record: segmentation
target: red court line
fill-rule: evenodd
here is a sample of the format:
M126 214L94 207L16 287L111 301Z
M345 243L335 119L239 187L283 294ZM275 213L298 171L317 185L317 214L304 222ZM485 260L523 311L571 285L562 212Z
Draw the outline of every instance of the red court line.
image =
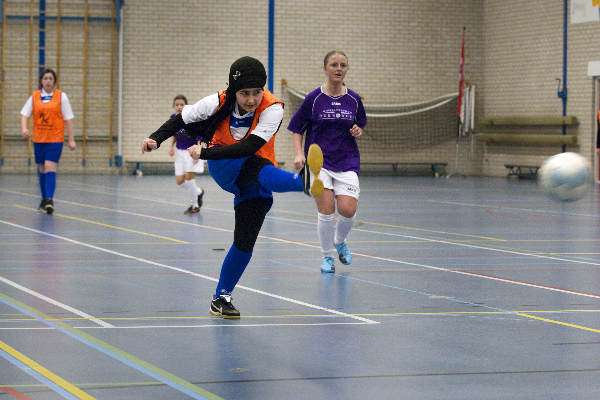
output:
M495 276L486 274L478 273L466 270L459 270L459 272L464 274L483 277L495 280L501 281L534 287L552 290L569 294L574 294L586 296L600 299L600 294L591 293L587 292L579 291L568 289L536 283Z
M0 385L0 391L2 391L9 395L10 395L19 400L34 400L29 397L9 387Z

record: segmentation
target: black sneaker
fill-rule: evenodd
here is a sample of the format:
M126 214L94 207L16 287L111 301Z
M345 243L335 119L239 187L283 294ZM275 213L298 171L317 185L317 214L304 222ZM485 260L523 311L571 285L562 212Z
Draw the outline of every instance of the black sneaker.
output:
M44 213L46 212L45 207L46 204L48 199L47 198L43 198L40 203L39 208L38 206L38 211L44 212Z
M44 208L47 214L52 214L54 211L53 203L53 199L49 198L47 198L45 204L44 203Z
M199 207L195 207L191 206L185 211L184 210L184 214L192 214L199 213L200 210Z
M301 178L303 182L304 187L303 191L307 196L311 196L310 191L310 169L309 169L307 164L305 163L304 167L299 171L299 175Z
M231 302L231 296L227 295L221 295L215 299L211 301L210 309L210 313L216 317L233 319L240 318L240 312L235 308Z
M203 203L203 197L205 193L205 190L202 188L201 187L202 192L197 196L198 206L198 208L202 207Z

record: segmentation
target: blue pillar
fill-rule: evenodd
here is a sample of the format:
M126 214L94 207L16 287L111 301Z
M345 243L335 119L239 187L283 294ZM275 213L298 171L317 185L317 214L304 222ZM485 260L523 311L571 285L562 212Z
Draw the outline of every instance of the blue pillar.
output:
M39 60L38 64L39 66L38 71L40 75L45 66L45 41L46 19L46 0L40 0L39 5L39 21L38 19L39 27Z
M563 75L562 90L559 89L558 96L562 101L562 113L563 117L567 115L567 63L568 57L567 59L568 41L567 43L568 35L568 0L564 0L563 15ZM562 135L566 134L566 126L567 125L563 124L562 129ZM562 145L562 151L565 152L566 150L566 145Z
M121 22L120 11L124 4L124 0L113 0L115 5L116 13L116 22L117 26L119 26Z
M274 30L275 8L275 0L269 0L269 4L268 39L268 87L269 91L273 91L274 65Z

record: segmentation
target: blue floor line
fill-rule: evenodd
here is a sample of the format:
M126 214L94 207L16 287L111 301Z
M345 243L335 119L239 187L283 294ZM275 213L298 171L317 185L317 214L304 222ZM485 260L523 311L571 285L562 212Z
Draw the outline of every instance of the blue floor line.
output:
M70 393L66 391L61 387L56 384L28 366L4 351L0 350L0 356L1 356L21 370L31 376L39 382L43 384L64 398L70 400L78 400L79 398Z
M52 327L65 334L123 363L157 380L166 384L174 389L179 391L195 399L202 400L208 400L207 398L195 393L184 387L162 376L115 353L71 332L52 322L40 317L26 309L5 299L0 296L0 302L1 302L34 318L47 325Z

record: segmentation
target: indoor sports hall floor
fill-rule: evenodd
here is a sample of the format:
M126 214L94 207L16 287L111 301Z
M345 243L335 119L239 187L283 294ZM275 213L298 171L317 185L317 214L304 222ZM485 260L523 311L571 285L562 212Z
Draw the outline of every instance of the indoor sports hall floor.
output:
M197 180L208 192L200 215L182 215L188 205L172 176L70 176L59 173L53 216L35 212L39 202L36 176L0 175L0 399L304 399L600 399L600 198L596 184L582 201L560 205L541 195L534 181L497 178L362 177L359 217L348 243L355 257L352 266L339 266L334 276L320 274L313 199L297 193L278 195L263 227L250 264L234 293L233 302L243 315L239 320L214 319L207 312L223 258L232 241L232 199L206 175Z

